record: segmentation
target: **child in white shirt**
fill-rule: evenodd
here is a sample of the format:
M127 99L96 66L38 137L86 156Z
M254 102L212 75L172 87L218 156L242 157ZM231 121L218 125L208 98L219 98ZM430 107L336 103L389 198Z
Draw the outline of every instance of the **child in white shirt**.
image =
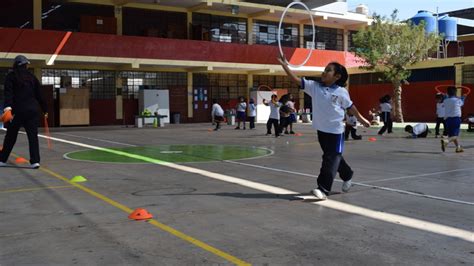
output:
M247 129L246 128L246 113L247 105L244 97L239 97L239 102L236 107L237 111L237 127L235 128L236 130L240 129L240 125L242 121L243 124L243 130Z
M347 193L352 185L351 180L353 176L353 172L342 156L344 145L344 118L346 110L350 114L354 115L364 126L369 127L370 125L369 121L362 116L352 102L348 92L344 87L348 78L348 74L346 68L337 62L333 62L328 64L321 76L321 83L303 78L300 80L288 67L281 58L277 58L292 81L300 84L305 93L312 97L313 127L317 132L320 145L323 151L323 160L317 182L317 187L310 192L316 197L321 200L325 200L331 190L334 179L338 172L343 182L342 191Z
M220 124L224 119L224 112L221 106L217 103L217 99L213 99L213 104L212 108L211 115L214 119L215 124L216 122L216 128L213 130L216 131L219 129L220 129Z
M249 101L249 115L250 129L254 129L255 127L255 120L257 113L256 114L257 108L257 107L255 103L253 98L252 97Z
M266 99L263 100L263 104L270 107L270 113L269 118L266 125L267 125L267 134L265 135L271 135L271 129L272 125L273 125L275 133L275 137L279 138L280 134L279 122L280 118L280 108L282 105L281 103L277 101L277 95L273 94L271 97L271 101L267 103Z
M461 146L458 141L460 130L461 119L462 113L461 108L464 104L464 102L466 95L460 98L456 97L457 88L453 86L447 88L447 92L448 96L444 101L445 111L445 115L446 129L449 140L441 139L441 146L443 153L447 145L452 141L456 146L456 152L458 153L463 152L463 148Z
M444 99L445 98L443 94L441 93L437 93L435 98L437 103L436 106L436 113L437 117L436 118L435 135L436 139L440 134L439 133L440 125L443 124L443 136L446 136L446 127L444 118L445 114Z

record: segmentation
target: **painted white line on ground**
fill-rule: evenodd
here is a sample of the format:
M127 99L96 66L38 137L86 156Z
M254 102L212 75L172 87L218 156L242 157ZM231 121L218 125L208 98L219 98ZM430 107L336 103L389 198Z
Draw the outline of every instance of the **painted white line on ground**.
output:
M60 135L69 136L77 138L81 138L91 140L103 142L109 143L116 144L133 147L137 147L137 145L128 144L119 142L112 141L100 139L93 138L81 136L71 134L61 133L53 133L56 135Z
M474 170L474 168L461 168L463 169L450 170L446 171L434 172L430 173L413 175L407 176L398 177L383 179L374 180L370 181L366 181L358 182L361 184L368 184L378 182L388 181L395 180L407 179L417 177L422 177L436 175L448 173L465 171L472 170Z
M474 232L469 231L449 226L442 225L418 219L373 210L331 200L316 202L314 204L340 211L354 214L381 221L389 223L403 226L423 231L455 238L474 243ZM139 159L185 172L197 174L214 179L230 183L273 194L284 195L297 195L301 193L277 187L217 173L177 164L165 162L147 157L103 148L96 146L50 137L52 140L77 146L104 151L132 158ZM45 138L42 134L38 136Z
M447 198L431 195L419 193L403 190L367 184L356 182L352 182L352 184L360 186L378 189L388 191L409 195L426 198L444 201L449 202L474 206L474 202L463 201L454 199ZM317 178L318 176L316 175L298 172L280 169L251 164L233 161L225 160L224 162L242 165L252 167L268 170L286 173L291 174ZM334 181L338 182L342 182L341 180L335 179Z
M474 202L463 201L449 198L442 197L426 194L397 189L367 184L364 184L364 182L353 182L354 185L358 185L364 187L373 188L381 190L403 194L408 195L425 198L437 200L459 204L462 204L474 206ZM243 165L252 167L274 171L287 173L292 174L317 178L317 175L310 174L292 171L263 166L245 163L239 162L235 160L234 161L228 160L224 160L224 162ZM43 138L48 138L47 136L38 135ZM335 182L343 182L335 178ZM470 167L465 169L456 169L461 170L471 169ZM59 141L58 139L51 138L51 139ZM422 174L426 176L431 174ZM25 134L23 131L19 133ZM76 145L76 144L69 143L69 144ZM416 177L415 175L410 177ZM436 173L430 173L433 174L438 174ZM67 141L66 139L62 141ZM90 148L89 146L85 148ZM102 147L98 149L103 149Z

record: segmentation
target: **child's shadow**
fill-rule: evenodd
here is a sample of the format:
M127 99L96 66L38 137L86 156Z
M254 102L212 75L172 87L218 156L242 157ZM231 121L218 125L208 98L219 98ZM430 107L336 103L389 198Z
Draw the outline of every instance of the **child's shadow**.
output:
M282 194L260 193L236 193L223 192L219 193L198 193L176 194L164 194L168 196L187 195L189 196L196 195L212 196L231 197L237 198L258 199L277 199L290 201L294 201L313 202L321 201L313 195L309 193L303 194ZM342 193L336 192L331 192L330 195L340 194Z

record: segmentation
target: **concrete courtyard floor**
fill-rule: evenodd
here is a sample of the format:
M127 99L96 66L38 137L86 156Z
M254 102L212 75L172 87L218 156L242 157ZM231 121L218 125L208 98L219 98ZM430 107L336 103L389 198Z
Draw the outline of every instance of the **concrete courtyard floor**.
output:
M266 137L264 125L258 124L256 130L234 130L231 125L218 132L209 131L210 124L184 124L143 129L116 127L63 128L53 130L51 136L57 138L49 150L46 139L41 139L42 169L35 170L16 167L0 168L0 265L207 265L211 264L310 265L474 265L474 133L465 133L461 140L466 152L457 155L451 145L443 154L438 138L406 139L400 130L389 136L376 136L376 128L358 129L365 139L345 142L345 158L355 171L354 186L349 193L340 193L341 183L338 178L333 187L334 194L326 201L318 202L307 195L315 185L322 153L311 125L296 124L296 130L303 136ZM112 164L66 160L63 154L86 149L85 144L100 147L154 146L164 144L214 144L264 147L273 151L272 155L248 160L173 164ZM155 216L151 221L134 221L127 218L129 212L136 208L145 208ZM28 159L28 145L25 135L20 135L13 152ZM89 180L84 183L72 183L67 180L80 174ZM368 141L368 137L376 137L376 141ZM0 130L0 140L6 133ZM15 158L9 158L13 165Z

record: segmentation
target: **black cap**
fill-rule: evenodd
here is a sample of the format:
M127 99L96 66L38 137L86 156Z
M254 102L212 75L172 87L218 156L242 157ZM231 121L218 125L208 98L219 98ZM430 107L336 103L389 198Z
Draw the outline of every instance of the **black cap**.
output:
M20 66L26 64L30 64L30 62L26 57L22 55L17 55L19 56L16 56L14 60L14 64Z

